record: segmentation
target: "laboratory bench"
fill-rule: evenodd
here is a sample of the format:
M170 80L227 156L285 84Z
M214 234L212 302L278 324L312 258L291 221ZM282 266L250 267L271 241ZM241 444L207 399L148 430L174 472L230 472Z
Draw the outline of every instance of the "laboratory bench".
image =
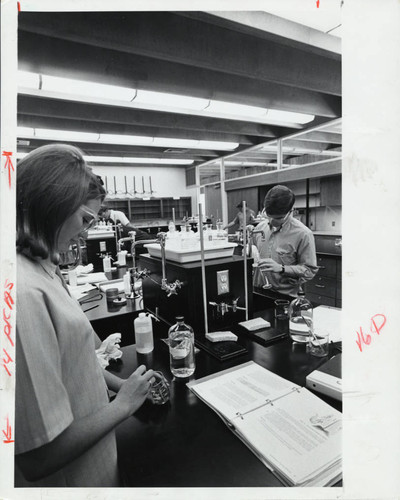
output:
M120 305L116 305L107 302L105 293L96 288L86 294L84 299L80 299L81 308L86 315L100 339L103 340L109 335L117 332L121 333L121 345L128 345L134 343L133 326L133 322L140 312L144 311L143 298L139 297L135 299L127 299L126 304ZM124 275L132 264L131 259L127 259L127 266L117 267L114 271L105 273L108 280L122 279ZM119 296L125 296L122 292Z
M217 414L191 392L185 384L190 380L200 378L252 360L278 375L299 385L305 386L305 377L327 359L314 357L306 352L305 345L295 344L287 337L266 347L250 339L239 324L233 330L238 336L238 342L247 349L246 353L225 361L220 361L202 350L196 353L196 371L190 378L178 379L172 377L169 366L169 351L162 339L167 337L168 325L162 322L154 322L154 351L147 354L137 354L134 344L122 348L123 355L121 359L111 363L107 369L122 378L128 377L140 364L163 373L170 385L170 401L160 407L148 401L132 416L117 427L117 441L120 467L126 486L155 488L172 487L281 487L282 483L261 462L228 428ZM256 314L271 322L273 330L277 330L272 308ZM341 411L341 403L331 398L319 396L329 404ZM334 355L339 347L331 343L329 355Z

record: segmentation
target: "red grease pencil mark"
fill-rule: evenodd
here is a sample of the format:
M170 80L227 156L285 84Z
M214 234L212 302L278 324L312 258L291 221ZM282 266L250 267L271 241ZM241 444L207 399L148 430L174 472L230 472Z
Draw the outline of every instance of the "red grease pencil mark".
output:
M12 443L15 441L12 439L12 429L9 423L9 418L7 415L6 420L7 424L6 425L6 431L2 430L2 432L5 438L3 441L5 443Z
M21 12L21 8L19 0L17 3L18 11L19 12Z
M2 358L3 366L5 369L8 375L11 376L11 372L9 371L7 366L6 365L11 362L13 362L13 360L6 350L3 347L3 351L7 357L7 359L3 358L5 357Z
M4 168L8 169L8 174L9 186L11 189L11 171L14 171L14 167L12 162L11 157L13 153L11 152L3 151L2 155L6 157L6 161L4 167Z
M12 327L10 321L11 315L12 309L13 311L14 300L11 294L14 284L7 279L4 284L4 295L3 316L4 326L3 331L8 340L10 344L11 348L14 348L14 343L12 337ZM11 376L12 374L8 368L7 364L15 362L10 355L3 347L3 351L6 357L2 357L2 364L8 375Z
M385 315L381 314L375 314L371 319L370 329L371 333L375 333L379 335L383 327L386 323L386 319ZM357 332L357 338L356 342L361 352L363 351L363 345L370 345L373 337L369 334L365 335L361 326Z
M319 8L320 0L316 0L316 4L317 8Z

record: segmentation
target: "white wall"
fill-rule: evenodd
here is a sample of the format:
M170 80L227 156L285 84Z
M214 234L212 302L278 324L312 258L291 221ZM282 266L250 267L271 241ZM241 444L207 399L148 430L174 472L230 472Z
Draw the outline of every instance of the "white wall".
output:
M105 183L107 178L108 189L114 191L114 176L116 181L116 190L125 193L125 177L126 175L127 190L133 192L133 177L135 177L136 189L141 195L142 189L142 176L144 179L144 188L147 196L149 196L150 186L149 176L151 176L151 181L153 192L152 196L159 197L190 196L189 191L186 187L185 169L181 167L171 167L167 166L153 167L142 167L144 166L132 167L96 166L92 168L96 174L101 176Z
M126 175L127 191L133 193L133 178L135 175L136 190L140 193L135 196L150 196L150 185L149 175L151 177L151 183L154 197L191 197L192 201L192 215L196 215L198 212L197 191L195 187L186 188L186 182L185 169L181 167L171 167L167 166L153 167L146 167L140 166L134 167L94 166L93 171L98 175L100 175L105 183L107 178L108 189L114 192L114 177L115 175L116 189L121 192L119 196L123 197L123 193L125 193L125 177ZM146 194L142 195L142 175L144 178L144 187Z

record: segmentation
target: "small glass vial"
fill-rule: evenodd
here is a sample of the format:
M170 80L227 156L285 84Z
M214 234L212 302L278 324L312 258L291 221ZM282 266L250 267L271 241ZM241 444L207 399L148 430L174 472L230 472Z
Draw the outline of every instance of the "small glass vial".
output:
M176 324L171 327L168 332L170 360L170 366L171 372L174 376L182 378L191 376L195 370L194 341L194 332L192 327L184 323L184 317L179 315L176 319Z
M310 301L306 299L305 294L301 287L300 287L297 298L290 303L288 312L289 318L289 333L292 340L299 343L306 343L308 342L313 330L313 307Z

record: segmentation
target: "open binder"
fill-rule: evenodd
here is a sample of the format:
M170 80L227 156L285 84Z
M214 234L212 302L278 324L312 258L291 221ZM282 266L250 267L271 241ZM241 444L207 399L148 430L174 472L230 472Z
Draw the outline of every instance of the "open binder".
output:
M337 482L341 477L342 417L340 413L306 389L290 382L251 361L230 369L187 383L188 387L220 416L234 434L241 439L258 458L287 486L328 486Z

